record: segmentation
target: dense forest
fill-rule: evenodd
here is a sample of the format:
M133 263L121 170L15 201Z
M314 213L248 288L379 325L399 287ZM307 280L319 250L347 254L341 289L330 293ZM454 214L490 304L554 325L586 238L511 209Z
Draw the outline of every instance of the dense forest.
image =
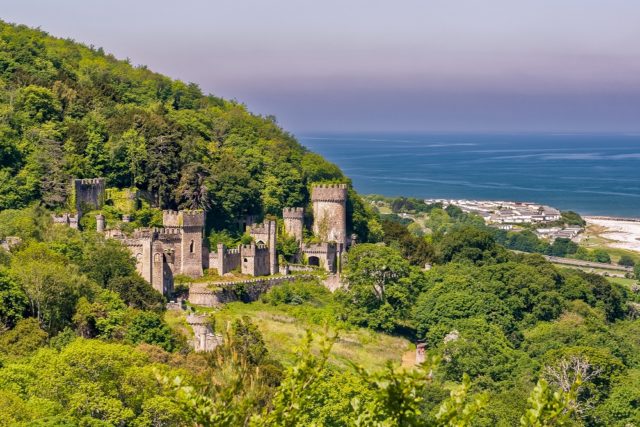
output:
M243 215L279 215L285 206L304 206L308 203L310 183L329 181L347 181L339 168L305 149L277 125L274 117L262 117L251 114L239 103L203 95L197 85L170 79L141 67L134 67L127 61L120 61L98 49L51 37L39 31L0 23L0 209L23 208L36 201L51 209L61 208L67 200L70 178L105 177L108 187L127 188L134 187L147 192L160 208L207 209L209 226L219 230L227 228ZM361 239L368 240L370 215L355 193L351 191L349 204L351 227Z
M325 331L306 335L289 354L280 354L266 345L269 331L259 328L259 320L244 316L222 323L222 311L208 311L211 326L224 336L224 343L209 353L193 353L188 344L188 326L165 309L165 299L137 274L128 250L92 230L80 231L52 223L50 212L64 208L70 178L103 176L113 188L137 188L153 196L157 207L206 208L211 230L222 231L241 214L277 215L284 206L308 204L308 184L320 181L347 181L338 168L303 148L271 119L252 115L240 104L205 95L195 86L175 81L71 41L53 38L38 30L0 23L0 238L19 237L0 251L0 426L465 426L640 425L640 286L626 288L598 275L555 267L538 254L515 253L476 216L434 208L428 217L430 233L420 233L400 221L383 220L351 190L348 214L352 228L364 242L351 248L344 263L344 286L333 294L311 278L272 287L255 305L283 324L293 322ZM338 343L359 351L359 344L342 337L354 330L366 331L368 341L389 335L425 345L425 361L417 366L390 360L385 369L367 369L355 363L330 357Z

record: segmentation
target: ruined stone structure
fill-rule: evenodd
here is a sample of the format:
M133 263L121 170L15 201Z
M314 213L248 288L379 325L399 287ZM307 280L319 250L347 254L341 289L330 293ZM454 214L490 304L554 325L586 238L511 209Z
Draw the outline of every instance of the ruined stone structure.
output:
M186 319L187 323L192 329L194 333L194 337L191 343L195 352L210 352L223 343L223 335L215 334L211 326L206 317L194 314L189 314Z
M90 179L76 179L72 180L73 191L75 202L75 206L76 212L81 213L102 208L104 204L105 190L105 178L92 178Z
M300 245L300 254L304 255L309 265L322 267L330 273L334 273L339 270L341 256L347 248L349 241L347 237L346 216L347 184L325 184L312 187L311 199L313 207L313 233L322 243L307 244L303 242L304 228L304 209L300 207L288 208L283 209L283 218L286 233L296 238Z
M248 230L255 243L244 245L240 245L236 248L227 248L223 245L219 244L215 253L209 254L208 268L216 268L220 276L234 270L239 270L241 273L253 276L260 276L276 274L278 271L278 262L276 248L277 225L275 221L269 220L261 224L248 226Z
M173 275L180 274L195 278L203 275L203 244L204 212L199 210L193 211L163 211L163 222L164 228L144 228L135 230L132 237L128 237L117 230L110 230L106 232L107 237L119 239L131 252L136 261L137 272L157 290L166 295L173 291Z
M105 230L105 216L101 214L97 214L99 215L96 215L96 231L100 233L103 233Z
M79 214L63 213L58 215L52 213L53 224L60 224L68 226L77 230L79 226Z
M313 205L313 232L322 242L337 242L339 252L346 250L347 243L346 220L347 184L327 184L325 185L317 185L312 188L311 200Z
M302 244L301 251L306 257L308 265L322 267L329 272L336 272L338 267L337 262L339 254L338 248L338 244L334 242L324 242L326 243L314 244Z
M102 208L105 200L105 178L93 178L89 179L71 179L71 190L73 195L72 200L72 206L76 212L66 212L58 215L54 214L52 216L53 222L57 224L63 224L75 229L79 229L79 223L83 213L88 211Z

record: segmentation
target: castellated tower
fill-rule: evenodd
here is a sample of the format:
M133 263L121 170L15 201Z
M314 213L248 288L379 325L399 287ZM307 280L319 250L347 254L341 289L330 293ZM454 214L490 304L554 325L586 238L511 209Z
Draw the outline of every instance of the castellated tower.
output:
M163 224L165 228L179 228L181 236L179 247L176 254L175 264L179 273L192 277L199 277L203 276L202 257L203 230L205 221L205 212L201 210L168 211L163 211Z
M277 243L277 225L276 221L270 220L266 220L261 224L252 226L250 229L250 234L257 243L258 246L266 245L268 250L269 262L269 266L268 270L271 275L278 273Z
M311 198L313 205L313 214L314 218L313 229L314 234L325 242L329 242L334 241L338 244L339 252L346 249L347 240L346 225L346 214L347 184L327 184L323 185L317 185L312 188L312 193Z
M295 207L291 208L288 207L283 209L283 216L285 231L286 234L295 238L298 242L302 242L303 238L304 222L304 208L299 207Z
M89 210L100 209L104 205L105 183L105 178L92 178L90 179L72 179L72 186L74 194L76 211L81 214Z

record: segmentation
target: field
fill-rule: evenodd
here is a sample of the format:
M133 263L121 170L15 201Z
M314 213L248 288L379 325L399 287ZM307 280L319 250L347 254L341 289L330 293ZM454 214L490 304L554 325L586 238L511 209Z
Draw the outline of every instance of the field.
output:
M267 347L273 356L286 364L291 363L295 353L295 348L301 344L308 329L317 336L328 330L316 318L314 322L305 321L303 317L309 307L291 311L288 306L282 308L259 302L247 304L236 302L228 304L216 313L217 330L222 330L227 323L243 316L248 316L259 328L264 337ZM415 349L414 345L405 339L358 328L351 328L347 330L337 330L338 338L332 349L331 362L339 366L348 367L353 363L362 366L367 369L380 368L389 360L397 364L407 364L412 362L412 357ZM328 328L329 335L337 332L335 328ZM315 313L317 317L325 314ZM310 311L308 315L315 316Z

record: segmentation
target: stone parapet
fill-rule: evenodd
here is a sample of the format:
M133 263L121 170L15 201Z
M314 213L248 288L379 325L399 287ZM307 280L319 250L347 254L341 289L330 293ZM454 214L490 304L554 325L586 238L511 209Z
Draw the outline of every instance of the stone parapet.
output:
M348 187L347 184L320 184L312 186L312 191L311 198L312 202L345 202L347 199L347 191Z

